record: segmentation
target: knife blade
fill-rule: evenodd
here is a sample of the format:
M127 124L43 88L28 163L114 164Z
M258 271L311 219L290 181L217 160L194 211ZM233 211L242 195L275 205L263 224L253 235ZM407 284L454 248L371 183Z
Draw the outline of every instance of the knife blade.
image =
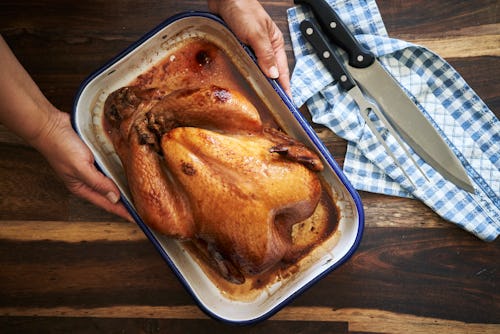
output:
M369 115L372 111L381 122L386 126L387 130L391 133L413 164L428 181L426 176L403 144L397 133L379 109L377 105L365 97L365 96L349 73L345 68L342 61L338 56L314 20L306 20L300 22L300 29L306 40L310 43L320 59L333 77L339 83L340 87L348 93L359 107L360 113L371 131L382 145L388 154L410 182L416 187L416 185L399 162L380 133L371 119Z
M332 42L346 51L348 56L347 70L366 93L373 97L401 136L412 149L425 161L444 177L459 187L474 194L474 187L465 169L460 161L437 131L403 90L396 81L383 67L372 53L361 45L329 4L323 0L293 0L297 4L304 4L309 5L323 30Z

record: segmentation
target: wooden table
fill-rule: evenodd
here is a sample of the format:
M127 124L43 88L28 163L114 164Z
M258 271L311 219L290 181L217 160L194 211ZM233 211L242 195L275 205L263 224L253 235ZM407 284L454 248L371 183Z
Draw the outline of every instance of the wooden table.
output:
M153 247L136 226L113 216L70 194L54 174L42 156L0 125L0 333L83 332L122 333L268 332L281 333L500 333L500 308L499 277L500 242L486 243L440 218L419 201L361 192L366 215L366 228L361 245L351 260L315 285L270 319L251 327L236 328L213 320L201 312ZM57 107L69 112L77 89L84 78L134 41L172 14L182 11L207 8L204 1L165 1L3 1L0 5L0 32L47 96ZM500 112L500 29L498 0L464 1L415 0L411 1L383 0L378 4L390 36L426 45L447 59L498 116ZM285 34L291 69L293 64L285 10L294 4L290 1L261 1ZM347 144L324 128L314 127L341 165Z

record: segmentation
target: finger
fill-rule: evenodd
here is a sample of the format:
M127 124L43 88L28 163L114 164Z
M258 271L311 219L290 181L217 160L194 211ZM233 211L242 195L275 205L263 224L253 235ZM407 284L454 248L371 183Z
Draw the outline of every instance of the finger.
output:
M258 64L266 76L273 79L277 79L280 75L275 55L275 51L271 42L269 35L260 33L251 35L248 41L254 52L257 59Z
M81 186L73 191L76 195L83 198L87 200L93 204L111 213L121 217L129 221L134 221L130 214L125 207L121 202L114 203L110 202L107 197L84 185Z
M284 47L280 48L278 48L276 52L276 56L277 64L279 72L279 76L278 81L281 86L287 95L291 97L290 78L290 76L288 64L288 59L286 55Z
M120 193L118 187L108 178L103 174L97 170L93 164L87 166L86 170L81 170L79 176L82 183L75 184L74 191L76 194L84 198L108 211L118 215L128 220L132 220L130 215L125 208L123 204L119 203L120 197Z
M119 201L120 197L118 188L112 181L94 167L92 164L87 171L81 175L86 184L92 189L98 193L106 198L110 203L115 204Z

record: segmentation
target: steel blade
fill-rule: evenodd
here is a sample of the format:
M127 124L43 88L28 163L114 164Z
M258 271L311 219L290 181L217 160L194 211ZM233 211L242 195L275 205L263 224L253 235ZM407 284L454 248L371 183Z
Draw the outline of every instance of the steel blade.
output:
M405 93L390 74L386 72L377 60L368 67L362 68L356 68L346 64L350 73L365 92L369 94L378 104L401 136L416 153L444 177L459 187L474 194L474 187L463 166L459 160L436 130L413 102Z

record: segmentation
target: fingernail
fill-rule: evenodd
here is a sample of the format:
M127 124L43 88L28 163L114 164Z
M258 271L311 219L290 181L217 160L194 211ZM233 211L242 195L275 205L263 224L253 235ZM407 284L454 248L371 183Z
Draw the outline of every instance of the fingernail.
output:
M106 197L111 203L115 204L119 201L119 197L116 193L112 192L108 192L106 195Z
M279 77L279 72L277 67L276 66L272 66L269 70L269 74L271 78L275 79Z

